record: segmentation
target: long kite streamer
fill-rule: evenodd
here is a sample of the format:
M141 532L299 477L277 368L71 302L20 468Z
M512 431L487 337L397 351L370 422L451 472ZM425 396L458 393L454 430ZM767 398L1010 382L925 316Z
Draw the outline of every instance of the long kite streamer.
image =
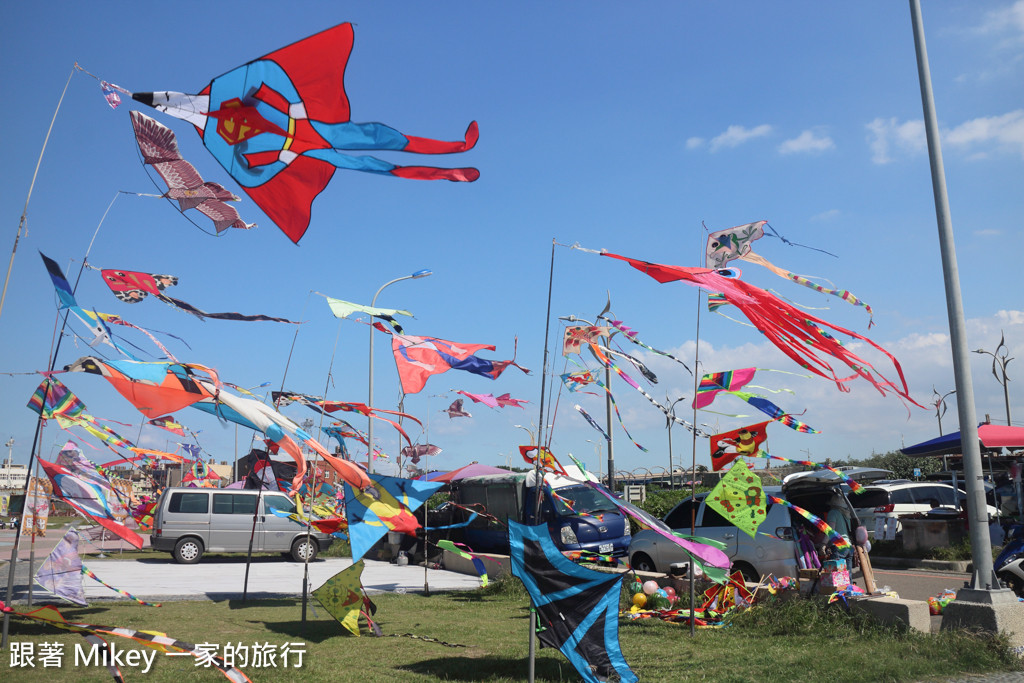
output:
M736 278L728 278L712 269L702 268L691 268L653 263L605 252L601 255L624 261L661 283L679 281L711 291L724 294L727 300L736 307L778 348L800 366L835 383L841 391L848 391L848 381L859 377L870 383L883 395L891 391L906 401L919 407L923 407L911 398L901 366L894 356L873 341L852 331L829 323L797 308L759 288ZM899 379L899 385L887 379L875 367L845 347L823 329L825 327L863 341L886 356L891 361ZM852 375L840 377L825 358L838 359L853 371Z
M809 521L820 531L825 534L832 543L840 550L850 548L850 543L824 520L805 509L794 504L787 500L767 494L768 500L773 503L782 505L791 509Z

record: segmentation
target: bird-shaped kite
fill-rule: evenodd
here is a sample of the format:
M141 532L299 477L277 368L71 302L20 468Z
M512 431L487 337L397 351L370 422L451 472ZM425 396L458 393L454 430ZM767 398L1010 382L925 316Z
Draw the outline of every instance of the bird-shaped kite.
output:
M238 197L217 183L204 181L193 165L181 157L175 134L170 129L138 111L132 111L131 116L136 138L144 164L151 165L169 187L164 196L177 201L183 214L187 209L195 208L212 220L218 234L230 227L248 229L256 226L242 221L236 209L224 202L229 201L240 201Z
M457 417L472 417L471 413L464 411L463 406L464 402L463 399L456 399L448 408L443 411L448 414L450 419Z

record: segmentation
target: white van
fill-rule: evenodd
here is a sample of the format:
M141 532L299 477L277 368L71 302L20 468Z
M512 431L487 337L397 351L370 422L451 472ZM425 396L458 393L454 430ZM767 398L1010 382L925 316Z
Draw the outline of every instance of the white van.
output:
M205 552L242 553L248 552L251 537L253 552L281 552L297 562L312 561L320 551L328 548L334 542L334 537L315 531L307 535L305 528L289 519L274 515L271 508L290 513L295 511L295 503L281 492L250 490L203 489L178 487L165 489L156 507L150 545L155 549L172 553L177 563L196 564ZM257 515L257 498L262 503Z

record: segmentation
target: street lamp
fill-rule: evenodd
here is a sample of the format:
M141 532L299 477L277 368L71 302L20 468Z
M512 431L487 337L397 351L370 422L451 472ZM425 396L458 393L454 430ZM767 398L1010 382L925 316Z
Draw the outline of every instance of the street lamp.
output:
M938 422L939 436L943 435L941 423L941 419L947 408L945 401L946 397L956 393L955 389L948 392L942 395L939 395L933 384L933 395L938 398L933 401L936 411L936 415Z
M671 430L675 420L674 406L679 402L685 399L685 397L679 397L669 405L669 414L671 415L666 417L667 422L668 440L669 464L669 489L674 489L674 473ZM666 401L669 399L666 394Z
M369 327L370 331L368 381L368 400L367 405L372 408L373 404L374 351L373 336L374 328L372 323ZM399 281L410 279L417 279L431 275L432 271L428 269L423 269L406 276L400 277L387 282L378 289L371 302L371 308L375 306L377 298L385 288ZM367 465L368 473L373 474L373 418L368 415L368 448Z
M530 437L530 446L536 445L536 442L533 431L524 426L516 424L518 425L514 425L515 428L522 429L528 433Z
M995 352L990 352L983 349L978 349L974 351L976 353L989 355L993 357L992 368L992 372L1004 390L1004 397L1006 413L1007 426L1011 425L1010 409L1008 393L1008 381L1010 381L1006 373L1006 365L1015 358L1008 357L1008 350L1005 345L1004 336L1001 330L1001 338ZM996 371L997 363L1001 370L1001 377Z
M599 471L598 474L598 480L600 480L602 475L602 460L601 453L602 443L600 442L589 439L586 439L586 441L593 444L594 446L595 457L597 461Z

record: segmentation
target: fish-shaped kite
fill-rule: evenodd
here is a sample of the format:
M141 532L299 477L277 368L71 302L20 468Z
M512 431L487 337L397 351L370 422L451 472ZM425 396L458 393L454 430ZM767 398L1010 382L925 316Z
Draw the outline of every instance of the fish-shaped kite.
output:
M168 186L168 190L163 196L177 201L181 212L194 208L211 219L218 234L229 228L249 229L256 226L242 221L236 209L225 201L240 201L238 197L217 183L204 181L193 165L181 157L175 134L170 129L138 111L132 111L130 115L136 138L144 164L152 166Z
M449 142L406 135L382 123L352 123L343 77L352 48L354 35L352 25L345 22L249 62L218 77L196 95L168 91L132 93L135 100L194 124L206 147L251 198L295 244L308 228L313 200L327 186L337 168L422 180L475 181L479 176L478 169L401 166L369 156L354 156L346 152L357 150L382 150L427 154L459 153L473 148L479 137L477 122L471 122L462 141Z

